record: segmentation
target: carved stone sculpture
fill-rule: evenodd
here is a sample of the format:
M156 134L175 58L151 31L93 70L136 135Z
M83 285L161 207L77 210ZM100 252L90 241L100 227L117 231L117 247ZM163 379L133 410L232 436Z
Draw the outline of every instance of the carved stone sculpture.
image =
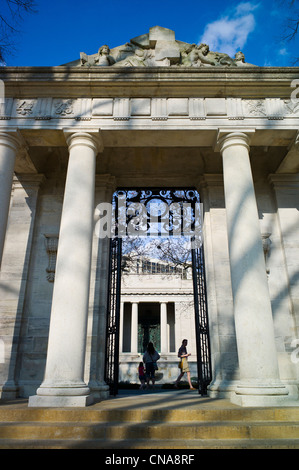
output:
M254 66L256 65L250 64L245 62L245 56L242 51L238 51L235 55L234 62L235 65L240 66Z
M86 67L95 66L132 67L154 67L161 66L194 67L218 66L225 67L252 66L254 65L246 63L244 54L240 51L236 53L235 58L231 58L228 54L211 51L208 44L202 43L198 45L185 43L176 40L174 31L166 28L157 26L150 28L149 33L134 38L125 44L110 50L106 44L99 48L98 54L88 55L83 52L80 53L80 60L69 65L78 65Z
M109 66L114 64L115 63L115 59L110 55L110 50L108 46L104 45L99 48L98 54L89 56L83 52L80 53L80 59L81 65L90 66L94 65L103 66Z

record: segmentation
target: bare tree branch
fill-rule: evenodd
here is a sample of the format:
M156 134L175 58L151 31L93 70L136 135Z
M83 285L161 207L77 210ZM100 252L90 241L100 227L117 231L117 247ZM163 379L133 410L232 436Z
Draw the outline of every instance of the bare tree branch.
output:
M176 271L176 268L180 268L182 273L186 273L188 269L192 267L191 255L191 251L186 238L155 238L148 241L148 239L141 237L130 237L123 239L122 269L124 273L135 272L137 260L160 260L166 264L171 265Z
M0 8L0 60L4 65L6 57L13 53L15 51L16 35L20 33L20 28L24 18L24 14L29 14L36 13L36 4L34 0L6 0L2 0Z

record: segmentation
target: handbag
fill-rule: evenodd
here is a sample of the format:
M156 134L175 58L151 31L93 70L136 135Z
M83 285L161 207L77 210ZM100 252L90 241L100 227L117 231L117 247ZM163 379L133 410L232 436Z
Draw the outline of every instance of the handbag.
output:
M182 360L180 360L178 364L178 368L181 369L182 367Z

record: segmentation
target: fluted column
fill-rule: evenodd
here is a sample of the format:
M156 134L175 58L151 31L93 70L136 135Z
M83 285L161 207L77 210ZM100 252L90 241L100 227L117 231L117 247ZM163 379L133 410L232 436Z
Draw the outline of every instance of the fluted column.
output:
M2 257L7 225L8 216L14 170L15 162L18 149L21 144L20 136L16 130L12 132L0 132L0 267L1 265Z
M279 376L277 353L275 345L274 328L263 251L259 220L249 157L249 137L243 132L233 132L225 135L218 141L222 155L229 251L234 309L240 376L240 381L232 398L233 403L249 406L275 404L284 399L288 392L280 381Z
M131 322L131 353L136 354L138 354L138 305L137 301L132 303Z
M167 323L167 303L165 302L161 302L160 305L160 327L161 343L160 345L161 349L161 353L167 353L168 351L168 344Z
M94 206L95 177L96 157L101 145L98 133L77 132L66 135L69 149L69 159L61 221L51 316L45 377L35 397L30 397L29 406L86 406L92 402L90 390L83 380L84 369L89 293Z

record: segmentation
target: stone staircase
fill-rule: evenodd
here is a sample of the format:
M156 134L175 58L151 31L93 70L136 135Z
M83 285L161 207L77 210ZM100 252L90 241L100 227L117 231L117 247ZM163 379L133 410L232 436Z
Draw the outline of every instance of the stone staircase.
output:
M17 407L0 405L0 448L20 449L24 448L65 449L87 448L108 449L237 449L243 448L299 449L299 407L263 408L215 407L206 406L193 408L183 406L179 409L138 406L127 408L102 407L100 403L87 408L63 409Z

